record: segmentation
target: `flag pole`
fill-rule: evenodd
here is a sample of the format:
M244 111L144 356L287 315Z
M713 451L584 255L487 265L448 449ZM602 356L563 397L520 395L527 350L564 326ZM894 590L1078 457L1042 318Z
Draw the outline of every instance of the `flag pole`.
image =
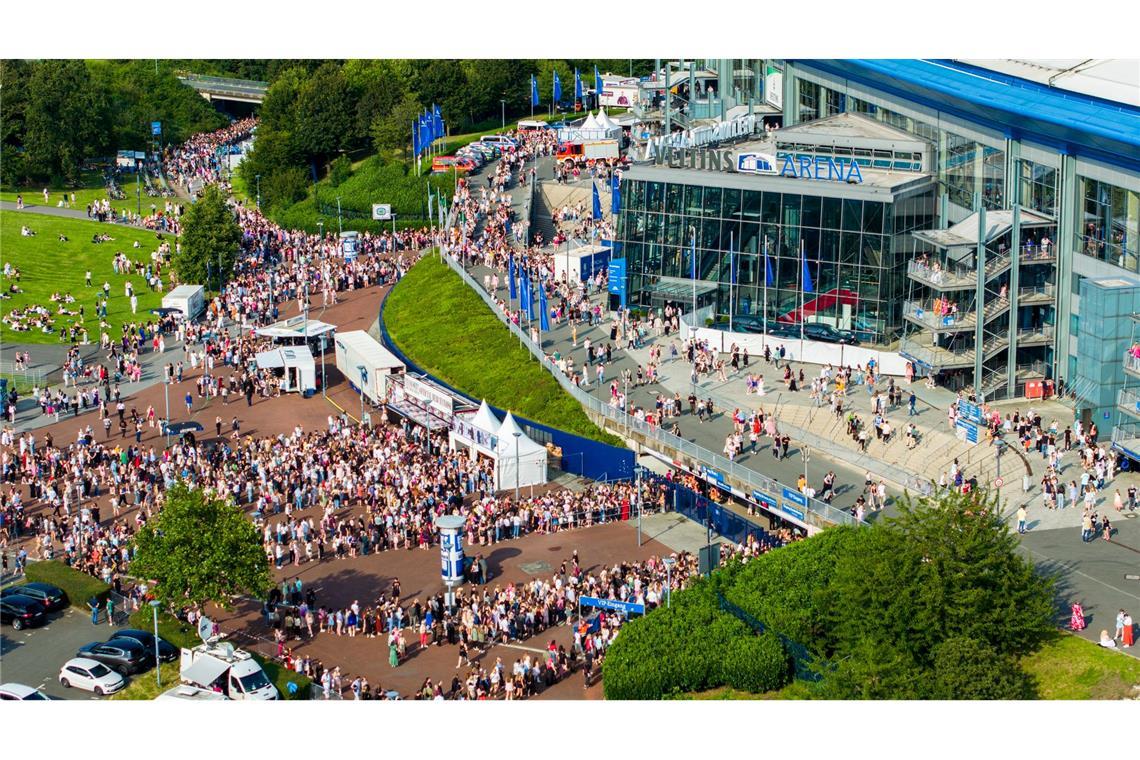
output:
M735 265L733 245L734 237L734 231L730 231L730 244L729 248L730 258L730 281L729 304L729 314L730 332L733 332L733 321L734 317L733 298L733 288L736 277L735 272Z
M763 330L765 337L765 345L767 336L768 300L768 273L769 269L768 250L768 240L765 234L764 241L764 261L765 265L764 284L764 299Z
M801 238L800 252L801 256L801 286L800 291L801 301L800 318L801 326L800 330L801 348L801 358L803 349L802 342L804 339L805 310L805 294L804 287L806 284L803 279L803 274L806 270L804 240Z

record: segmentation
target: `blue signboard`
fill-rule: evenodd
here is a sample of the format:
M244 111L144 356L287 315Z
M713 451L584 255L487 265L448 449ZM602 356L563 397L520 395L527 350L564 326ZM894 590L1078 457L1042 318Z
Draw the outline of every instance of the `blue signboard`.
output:
M582 596L579 601L582 606L618 611L624 614L645 614L645 604L622 602L617 600L603 599L594 597Z
M802 508L807 508L807 497L798 491L784 486L782 495L785 502L789 501ZM785 505L785 511L787 508Z
M974 444L978 443L979 431L978 425L967 419L960 417L956 421L956 427L964 431L966 440Z
M778 508L777 501L774 497L755 489L752 493L752 498L762 507L771 511L777 511Z
M706 479L715 481L720 484L724 484L724 476L717 471L704 467L703 466L702 471Z
M980 406L964 400L958 400L958 409L959 417L967 420L976 424L983 424L982 412Z
M785 513L794 518L801 521L805 520L805 513L799 509L792 507L785 503L782 508Z
M151 124L152 136L160 136L162 132L161 122L157 121L153 121Z
M626 259L610 259L608 266L608 293L619 295L621 307L625 308L627 301L627 294Z

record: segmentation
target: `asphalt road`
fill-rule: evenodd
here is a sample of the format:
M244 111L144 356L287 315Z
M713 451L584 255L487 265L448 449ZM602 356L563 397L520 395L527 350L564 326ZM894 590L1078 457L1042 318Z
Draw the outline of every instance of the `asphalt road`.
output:
M93 641L106 641L113 629L107 625L102 615L99 626L92 626L90 614L69 606L66 610L49 615L49 622L42 627L17 631L6 625L2 628L2 640L0 644L0 681L5 683L14 682L37 688L53 698L87 700L104 698L76 688L66 689L59 683L58 675L63 663L75 656L80 647ZM154 676L149 671L131 678Z

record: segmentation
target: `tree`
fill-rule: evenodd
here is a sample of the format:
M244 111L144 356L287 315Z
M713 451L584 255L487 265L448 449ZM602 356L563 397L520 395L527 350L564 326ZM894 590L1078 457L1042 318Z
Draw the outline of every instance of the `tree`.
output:
M271 581L268 561L257 530L240 509L228 499L214 496L180 482L167 491L164 506L134 537L135 555L130 567L132 575L156 581L154 592L158 599L172 606L212 602L226 607L235 595L260 595L269 588Z
M105 93L91 78L83 60L49 60L35 64L28 86L24 142L26 150L26 165L28 173L35 177L65 179L71 183L79 180L82 161L87 157L111 148L109 113Z
M936 647L934 655L934 678L931 684L931 698L944 700L1015 699L1031 699L1036 697L1036 690L1031 677L1020 669L1013 658L1000 655L984 642L964 637L954 637L944 641Z
M397 149L405 149L411 144L413 124L423 112L422 104L412 95L407 94L393 110L386 116L375 121L370 129L374 145L378 152L382 152Z
M215 186L209 186L197 201L190 206L183 218L181 248L174 254L173 263L181 281L187 283L210 284L207 278L212 279L218 288L230 276L242 238L242 232L221 191Z
M355 102L347 82L337 65L330 63L322 66L311 75L301 90L296 105L296 122L295 133L299 148L311 157L321 158L348 148L355 129Z

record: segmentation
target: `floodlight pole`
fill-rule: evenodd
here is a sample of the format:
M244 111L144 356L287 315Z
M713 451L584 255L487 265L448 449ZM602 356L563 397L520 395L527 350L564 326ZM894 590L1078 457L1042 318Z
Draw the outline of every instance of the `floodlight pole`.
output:
M157 687L161 688L160 662L159 639L159 634L157 614L161 602L156 599L149 602L152 609L154 624L154 647L155 665L156 683Z

